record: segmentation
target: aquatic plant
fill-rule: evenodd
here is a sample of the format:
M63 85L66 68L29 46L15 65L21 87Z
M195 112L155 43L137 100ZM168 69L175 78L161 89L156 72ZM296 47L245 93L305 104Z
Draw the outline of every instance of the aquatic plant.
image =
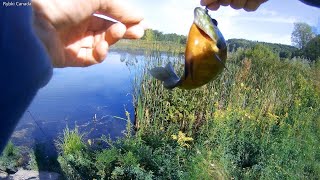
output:
M79 132L77 128L70 130L67 126L63 133L63 135L59 137L57 141L56 140L56 145L60 152L60 156L58 157L58 161L65 176L71 179L87 179L93 177L96 171L93 166L92 155L88 148L87 144L85 144L83 138L84 134Z
M63 169L67 177L75 179L87 178L108 179L257 179L317 179L320 175L320 113L319 66L319 62L311 64L301 58L282 59L270 49L264 46L259 45L248 49L238 49L235 53L230 53L226 65L228 69L216 80L198 89L188 91L179 89L175 89L171 91L164 89L161 83L150 76L148 72L150 68L165 64L169 61L173 62L174 68L181 74L183 70L183 57L171 54L163 55L159 53L145 54L145 61L142 65L136 64L136 68L140 70L134 80L135 87L134 102L136 108L135 115L135 135L131 133L131 124L128 123L126 136L114 142L105 137L101 138L102 143L107 144L108 148L103 147L93 150L83 141L81 133L72 129L64 133L65 138L60 145ZM87 175L76 172L91 172ZM78 137L69 138L71 134Z
M77 127L73 130L69 130L69 129L70 128L66 127L63 132L63 135L56 141L56 145L59 149L59 150L65 154L73 154L79 152L80 152L86 149L86 145L84 144L83 139L84 134L80 134Z

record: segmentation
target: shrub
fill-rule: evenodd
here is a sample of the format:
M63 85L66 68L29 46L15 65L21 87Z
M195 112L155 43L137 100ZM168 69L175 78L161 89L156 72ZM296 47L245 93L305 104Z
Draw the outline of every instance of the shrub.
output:
M21 167L21 160L22 156L18 148L10 141L9 141L2 153L2 154L0 157L0 170L5 171L8 169L12 171L18 170L17 169L20 165Z

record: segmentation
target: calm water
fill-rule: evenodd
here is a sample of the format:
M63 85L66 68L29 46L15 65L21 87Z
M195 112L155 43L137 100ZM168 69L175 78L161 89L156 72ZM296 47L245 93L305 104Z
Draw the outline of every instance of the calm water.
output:
M133 84L134 70L128 66L123 57L129 57L133 55L123 53L110 52L107 58L102 64L96 65L86 68L74 68L54 69L53 77L47 86L41 89L24 115L12 136L12 140L17 144L30 146L36 142L39 143L49 142L57 138L58 135L62 133L63 129L67 126L71 129L78 125L80 132L87 132L86 138L94 138L101 137L101 134L110 135L113 139L122 135L126 125L126 121L117 117L126 118L125 110L129 112L131 120L134 121L133 92ZM142 56L135 55L135 60L142 59Z

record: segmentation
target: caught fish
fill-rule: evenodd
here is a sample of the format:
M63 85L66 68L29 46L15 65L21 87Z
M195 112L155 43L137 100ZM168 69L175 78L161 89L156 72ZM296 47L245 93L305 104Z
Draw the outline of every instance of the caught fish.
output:
M209 14L207 9L197 7L194 11L194 20L189 32L188 37L185 53L185 69L184 74L180 79L175 72L170 62L164 67L157 67L150 70L151 75L157 79L163 81L164 87L168 89L172 89L176 87L183 89L193 89L202 86L206 84L217 77L224 69L227 56L227 48L225 40L218 28L217 25L218 24L216 20L211 18Z

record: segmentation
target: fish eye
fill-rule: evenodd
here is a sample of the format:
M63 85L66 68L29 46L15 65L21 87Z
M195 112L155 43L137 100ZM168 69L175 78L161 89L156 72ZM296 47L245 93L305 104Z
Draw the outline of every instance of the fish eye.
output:
M218 23L215 19L211 18L212 23L216 26L218 26Z

